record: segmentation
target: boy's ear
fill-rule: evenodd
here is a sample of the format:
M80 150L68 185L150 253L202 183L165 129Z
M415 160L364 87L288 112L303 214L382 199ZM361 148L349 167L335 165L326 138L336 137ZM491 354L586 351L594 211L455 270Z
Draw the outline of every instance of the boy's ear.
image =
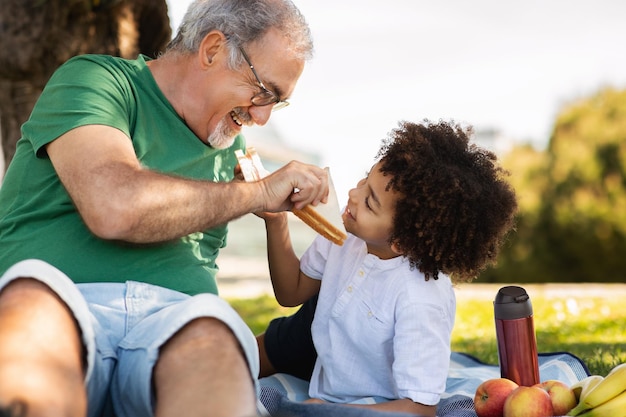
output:
M391 245L391 250L398 255L404 255L404 253L400 248L397 243L397 241L393 241Z

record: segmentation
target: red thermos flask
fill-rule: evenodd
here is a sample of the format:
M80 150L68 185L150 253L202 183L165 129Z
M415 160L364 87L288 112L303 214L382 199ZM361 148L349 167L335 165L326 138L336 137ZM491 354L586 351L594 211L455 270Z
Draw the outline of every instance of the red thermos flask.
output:
M494 302L494 310L498 353L501 376L509 379L523 386L530 386L540 382L536 341L531 301L527 293L523 288L516 286L507 286L499 289Z

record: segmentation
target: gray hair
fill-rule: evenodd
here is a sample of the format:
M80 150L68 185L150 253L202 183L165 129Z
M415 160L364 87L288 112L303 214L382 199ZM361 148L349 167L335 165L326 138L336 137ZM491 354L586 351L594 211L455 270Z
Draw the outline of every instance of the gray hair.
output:
M309 27L304 17L296 6L289 0L195 0L189 7L178 30L177 34L167 47L167 51L186 53L196 52L206 34L213 30L220 30L226 37L230 52L229 65L233 68L241 64L242 58L239 49L246 45L263 37L270 28L276 28L289 39L290 50L298 59L309 60L313 55L313 42Z

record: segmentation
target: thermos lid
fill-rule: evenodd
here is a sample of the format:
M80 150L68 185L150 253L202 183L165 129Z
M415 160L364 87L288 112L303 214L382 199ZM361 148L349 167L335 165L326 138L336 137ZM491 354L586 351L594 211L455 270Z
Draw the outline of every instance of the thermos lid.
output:
M518 286L507 286L501 288L497 294L494 303L494 311L495 319L506 320L517 319L529 317L533 314L531 302L527 292L522 288Z

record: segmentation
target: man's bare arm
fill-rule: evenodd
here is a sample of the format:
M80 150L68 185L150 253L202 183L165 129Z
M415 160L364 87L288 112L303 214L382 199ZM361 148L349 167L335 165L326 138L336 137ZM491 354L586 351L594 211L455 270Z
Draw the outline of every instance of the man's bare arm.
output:
M114 128L101 125L88 125L71 130L49 144L46 149L63 184L68 191L84 221L92 232L103 239L114 239L140 243L165 241L220 225L248 213L258 211L276 211L288 209L295 201L300 208L306 204L322 201L328 192L327 179L322 169L305 164L291 163L263 181L255 183L240 182L218 183L186 179L161 174L142 167L136 157L130 140L124 133ZM301 190L296 197L292 195L295 187Z

